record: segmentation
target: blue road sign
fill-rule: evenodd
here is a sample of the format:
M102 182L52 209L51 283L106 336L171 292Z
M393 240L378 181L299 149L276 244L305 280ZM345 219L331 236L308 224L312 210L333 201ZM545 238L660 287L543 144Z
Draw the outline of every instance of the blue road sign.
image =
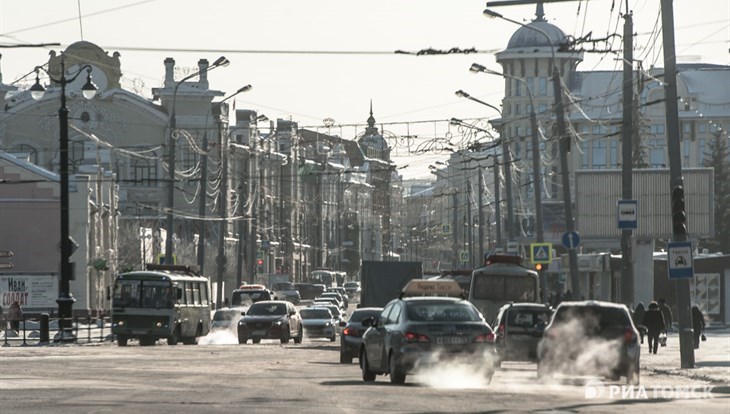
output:
M692 255L692 245L691 241L684 241L680 242L669 242L667 245L667 255L669 279L689 279L694 277Z
M562 244L567 248L572 250L578 247L580 243L580 237L578 233L574 231L567 231L562 236Z
M637 229L638 205L638 200L619 200L617 207L618 229Z

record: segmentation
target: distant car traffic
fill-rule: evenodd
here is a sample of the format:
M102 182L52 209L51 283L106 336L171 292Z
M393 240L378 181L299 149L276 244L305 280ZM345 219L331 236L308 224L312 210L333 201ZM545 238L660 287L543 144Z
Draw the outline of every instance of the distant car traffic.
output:
M313 284L309 283L295 283L294 285L300 295L301 300L310 300L315 298L318 294L318 290Z
M377 307L372 307L368 308L358 308L353 311L348 320L344 325L340 336L341 340L340 353L340 363L347 364L352 363L353 358L357 357L363 334L367 328L363 326L362 322L365 318L376 317L382 312L383 308Z
M547 327L537 349L539 378L549 377L555 374L580 375L601 375L617 381L621 376L625 376L627 384L638 385L640 373L640 352L639 333L634 325L628 309L625 305L599 301L583 301L579 302L563 302L557 307L550 323Z
M329 309L325 307L308 307L300 310L300 314L302 318L302 323L305 335L309 338L326 338L333 342L336 340L337 328L338 321L334 317Z
M326 292L321 294L318 298L324 298L333 297L337 299L340 303L340 305L343 309L347 309L348 305L349 307L349 302L347 298L347 295L343 295L338 292L334 291L328 291Z
M321 296L314 299L313 304L331 304L336 306L341 309L344 309L343 304L340 300L335 297L323 297Z
M500 362L513 360L522 361L534 361L537 357L537 346L549 321L553 310L547 305L535 303L515 303L505 305L500 308L492 324L495 330L495 347Z
M300 302L301 298L300 292L298 291L293 283L289 282L278 282L273 284L271 289L279 300L286 300L292 302L293 304L297 304Z
M261 301L253 304L239 321L237 331L239 344L244 344L250 339L255 343L259 343L261 339L279 339L282 344L287 343L293 338L295 343L301 343L303 336L302 321L299 313L292 303L285 301Z
M260 301L277 300L277 296L263 285L257 284L251 284L249 285L242 285L237 289L233 290L231 300L231 307L235 307L246 306Z
M346 313L338 306L330 303L314 302L312 307L324 307L330 310L331 314L332 314L338 328L340 327L342 322L346 319Z
M474 305L461 297L428 296L411 297L415 295L440 295L463 296L463 289L453 280L434 281L428 280L411 280L404 289L401 297L388 302L378 317L365 318L361 323L368 328L363 335L359 353L363 381L374 381L377 374L388 374L392 383L403 384L408 373L412 373L422 366L437 365L444 360L453 359L463 356L482 370L487 381L491 381L494 369L493 331Z

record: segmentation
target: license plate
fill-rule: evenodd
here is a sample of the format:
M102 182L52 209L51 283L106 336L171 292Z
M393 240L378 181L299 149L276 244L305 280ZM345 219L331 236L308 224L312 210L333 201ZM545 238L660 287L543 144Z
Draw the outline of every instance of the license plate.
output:
M258 330L253 332L253 336L264 336L266 335L266 331L264 330Z
M136 334L145 334L147 331L143 329L135 329L131 331L133 332L131 333Z
M460 345L465 344L468 342L468 338L464 336L449 336L445 337L437 337L436 339L436 343L442 345Z

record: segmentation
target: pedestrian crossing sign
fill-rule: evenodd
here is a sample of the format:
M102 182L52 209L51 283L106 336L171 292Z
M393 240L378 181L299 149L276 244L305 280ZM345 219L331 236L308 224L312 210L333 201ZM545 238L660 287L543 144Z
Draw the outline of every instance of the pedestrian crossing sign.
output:
M530 257L531 263L536 264L540 263L543 264L550 264L552 257L552 243L532 243L530 246Z

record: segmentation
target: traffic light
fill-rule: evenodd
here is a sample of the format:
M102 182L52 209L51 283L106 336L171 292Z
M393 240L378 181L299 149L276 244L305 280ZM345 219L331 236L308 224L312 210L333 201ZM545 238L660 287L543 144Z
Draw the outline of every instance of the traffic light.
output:
M687 235L687 219L685 207L685 203L684 190L682 185L677 185L672 190L671 196L672 210L672 217L673 235Z
M535 271L539 272L540 271L544 268L543 267L542 263L536 263L535 266Z

